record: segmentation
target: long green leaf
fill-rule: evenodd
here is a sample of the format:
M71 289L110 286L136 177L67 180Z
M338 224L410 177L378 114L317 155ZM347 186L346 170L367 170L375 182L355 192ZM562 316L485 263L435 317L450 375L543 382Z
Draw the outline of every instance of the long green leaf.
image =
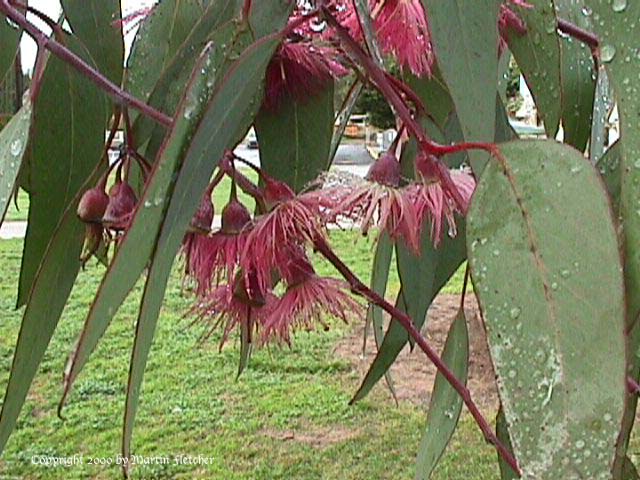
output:
M434 249L427 226L422 236L422 249L421 256L417 257L405 248L397 248L398 271L400 276L402 288L398 298L397 306L409 314L418 328L422 328L425 322L427 309L437 294L459 267L465 258L464 226L459 221L459 232L455 238L445 237L438 249ZM358 401L366 396L373 387L388 370L409 340L408 335L402 326L396 321L392 321L376 356L352 402Z
M617 141L606 151L597 164L597 166L607 188L614 212L620 212L620 203L622 174L621 169L622 165L621 156L622 154L620 141Z
M602 64L598 70L593 111L592 116L592 127L589 148L589 156L593 164L598 162L604 153L608 144L608 123L614 100L607 72Z
M282 37L275 35L254 43L240 58L233 67L216 87L206 112L192 141L177 179L154 253L140 309L128 384L124 431L123 456L130 456L130 441L144 372L169 274L190 220L198 207L200 196L205 189L216 165L226 149L232 148L243 138L257 113L256 96L261 94L264 72Z
M439 67L457 111L465 140L491 142L494 137L495 95L497 86L498 52L497 18L500 2L496 0L422 0L428 17L432 40L437 57ZM472 152L470 156L472 167L477 173L481 172L488 158L484 153Z
M291 98L284 99L281 105L274 111L263 108L256 118L255 128L260 150L260 166L270 175L285 182L296 191L300 191L311 181L317 178L320 173L328 169L334 122L334 89L333 84L324 91L314 96L301 101Z
M389 275L390 274L392 257L393 257L394 244L387 232L381 232L377 242L376 249L373 261L370 285L371 289L384 298L386 294ZM374 335L377 347L379 348L384 337L383 322L383 312L380 307L370 304L367 310L367 326L373 326ZM367 328L365 328L365 343L367 334Z
M485 322L490 350L498 380L499 391L515 453L525 477L541 480L567 478L609 478L615 451L615 441L623 414L625 391L624 287L617 237L607 195L593 165L575 150L551 141L516 141L501 145L504 161L490 164L478 185L467 219L467 242L472 276Z
M35 276L50 240L68 206L101 158L107 117L105 96L73 68L52 55L48 61L42 80L39 95L34 104L28 155L29 163L29 184L30 202L28 224L23 253L18 296L18 306L24 304L34 281ZM83 46L73 37L68 37L66 41L69 48L86 60L92 62ZM69 249L75 249L76 245L70 245ZM75 268L75 263L69 268Z
M590 3L594 19L594 27L601 41L600 58L607 70L610 84L613 88L619 112L620 130L619 148L620 158L620 189L619 214L621 218L627 310L626 329L629 333L628 342L628 362L629 374L636 379L640 378L640 358L636 353L640 345L640 248L640 217L638 213L640 201L640 99L637 74L640 68L640 21L640 2L624 1L617 0L612 2L600 0ZM637 395L629 394L620 436L614 469L614 478L619 478L623 469L631 431L635 418L637 402Z
M137 98L147 100L161 74L174 56L197 22L202 16L205 8L202 1L197 0L164 0L156 5L151 12L143 21L136 35L127 64L127 90Z
M32 110L30 101L26 101L28 102L22 107L0 133L0 223L1 225L16 187L16 182L26 147L28 139Z
M533 96L540 115L544 122L545 128L548 136L554 138L558 130L562 114L561 54L559 40L556 30L556 14L553 0L527 0L533 8L527 8L511 6L525 22L527 29L525 36L512 31L508 35L508 45L525 78Z
M439 70L436 69L430 77L424 77L420 78L410 74L406 75L406 80L408 84L419 97L422 101L430 118L443 130L455 107L446 85Z
M239 28L239 22L231 21L239 10L238 4L239 0L224 0L210 3L190 32L173 55L165 61L166 65L160 74L149 96L148 103L155 108L165 112L169 115L173 115L184 93L185 86L189 80L194 65L200 53L209 41L225 45L233 51L238 36L242 39L249 36L247 30ZM161 128L148 118L139 116L134 125L135 137L138 142L142 144L148 140L154 129Z
M501 405L496 418L496 436L508 449L511 453L513 451L503 408ZM502 456L498 455L498 460L501 476L501 480L516 480L520 477L503 458Z
M60 223L54 231L44 253L43 259L35 275L33 286L29 294L14 354L11 372L5 394L0 415L0 453L2 452L11 433L14 428L32 382L67 301L80 268L80 259L85 226L76 218L76 208L82 192L78 192L65 211ZM84 186L88 189L102 171L102 166L98 166Z
M77 345L70 357L65 374L63 403L73 383L108 326L113 316L136 283L151 257L167 206L166 202L171 190L174 178L183 161L186 150L202 115L203 105L199 102L206 101L207 95L194 98L189 97L190 103L184 105L185 112L178 116L174 126L162 147L129 229L121 242L114 258L100 286L84 325ZM207 71L212 77L204 77L209 83L209 89L213 88L215 82L224 72L223 66L227 64L230 53L219 44L214 44L208 58L215 73Z
M561 57L562 109L562 121L564 132L564 142L572 145L581 151L585 150L591 134L592 117L596 83L596 73L591 51L587 45L571 37L564 37L560 39ZM592 25L589 17L583 14L588 8L584 0L555 0L554 2L558 16L588 31L592 31Z
M394 249L394 243L387 232L381 232L377 242L372 268L370 288L383 298L386 296L388 281ZM363 355L366 350L366 345L369 328L370 326L373 331L377 351L381 348L385 336L384 327L384 318L382 309L375 305L369 304L367 312L363 343ZM385 381L392 395L397 402L395 389L391 372L387 370L385 373Z
M428 411L425 431L419 447L416 468L416 478L420 480L428 480L451 439L457 425L462 408L462 399L455 390L438 371L432 392ZM468 330L464 310L461 308L451 325L442 354L442 359L455 375L460 380L466 384L467 378L469 358L469 341Z
M13 27L3 18L0 22L0 45L3 45L0 49L0 80L5 78L5 76L12 66L17 53L20 38L21 34L21 30Z
M122 14L119 0L61 0L65 16L74 33L85 46L94 60L100 72L117 85L121 85L124 63L124 44L122 26L117 27L114 23L122 19Z

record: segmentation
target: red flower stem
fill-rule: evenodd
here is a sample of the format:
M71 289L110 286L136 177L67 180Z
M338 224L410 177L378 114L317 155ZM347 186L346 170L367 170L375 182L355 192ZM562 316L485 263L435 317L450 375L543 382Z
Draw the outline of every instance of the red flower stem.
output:
M593 50L597 50L600 45L600 39L593 33L583 29L568 21L558 18L557 25L558 30L586 44Z
M255 200L259 210L263 212L266 211L264 196L260 188L255 185L244 175L236 169L232 167L231 162L227 159L223 159L220 163L219 169L232 179L234 179L238 187L244 192Z
M395 88L402 92L407 98L410 101L414 104L418 114L422 114L426 112L426 108L424 104L420 98L408 85L391 74L387 72L385 72L388 80L393 84Z
M252 3L252 0L245 0L244 3L242 11L242 15L243 19L248 19L249 17L250 12Z
M324 239L317 237L314 241L314 246L317 251L334 266L350 285L353 292L363 297L384 310L397 320L450 384L459 394L484 435L487 442L494 445L499 454L511 467L514 471L520 474L520 469L514 456L497 437L473 400L467 387L460 381L440 358L433 348L428 344L409 316L389 303L382 297L365 285L331 249Z
M114 167L109 165L109 158L108 153L118 131L120 121L121 117L121 111L117 106L114 110L111 129L103 150L102 161L107 165L107 169L100 180L99 183L103 190L105 190L108 177L113 168ZM114 166L115 164L118 162L114 162Z
M48 50L53 54L73 67L80 73L109 95L117 104L133 108L166 127L170 127L173 122L172 118L142 102L114 84L66 47L46 35L34 25L27 20L25 16L12 6L8 0L0 0L0 11L9 19L24 29L24 31L34 39L39 46Z

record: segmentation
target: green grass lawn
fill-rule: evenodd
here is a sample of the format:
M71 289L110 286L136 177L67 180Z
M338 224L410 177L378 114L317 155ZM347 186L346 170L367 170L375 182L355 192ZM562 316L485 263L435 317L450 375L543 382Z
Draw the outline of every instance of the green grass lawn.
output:
M237 380L237 343L230 342L220 353L216 342L201 347L197 343L200 331L184 315L192 301L182 290L177 269L171 281L147 369L133 440L134 454L145 456L200 455L213 458L211 465L139 465L133 470L134 478L233 479L413 479L414 461L424 419L424 408L404 402L397 408L381 385L369 397L352 407L347 404L362 378L349 363L333 355L333 346L354 327L336 323L330 331L296 334L292 348L273 348L255 351L248 370ZM61 377L66 357L79 331L104 269L93 265L80 276L18 422L0 462L0 478L56 479L121 478L118 466L88 465L88 458L113 459L119 451L125 386L140 285L123 305L75 387L61 421L56 416L56 407L61 391ZM495 453L484 441L469 416L465 414L454 440L434 477L439 480L497 479ZM21 241L1 241L0 246L0 268L3 273L0 288L0 389L5 389L12 358L12 352L23 311L13 310L20 259ZM354 243L353 233L333 232L334 245L358 274L367 277L373 248L365 239ZM31 463L33 455L69 456L82 453L85 463L80 466L49 468ZM460 291L460 272L448 287L448 291ZM320 262L318 268L321 274L332 274L329 266Z

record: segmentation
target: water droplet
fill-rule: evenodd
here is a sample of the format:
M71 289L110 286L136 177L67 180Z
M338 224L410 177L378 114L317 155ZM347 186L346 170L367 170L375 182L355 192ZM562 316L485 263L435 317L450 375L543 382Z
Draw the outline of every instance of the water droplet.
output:
M516 319L520 316L521 310L519 307L515 307L510 310L510 317L515 320Z
M583 449L585 446L585 442L582 440L578 440L575 445L577 449Z
M606 63L611 62L615 56L616 52L616 47L610 44L607 44L602 46L601 51L601 60Z
M11 143L10 150L11 154L14 156L18 156L22 151L22 140L20 139L16 139Z
M152 206L152 202L148 200L147 199L144 203L144 207L146 208L150 208Z
M582 8L582 14L587 17L592 15L592 9L586 6Z
M561 271L561 277L566 279L570 277L571 273L570 271L565 269Z
M500 255L500 251L498 249L494 249L496 250L492 250L494 251L492 252L495 257L496 255L496 257Z
M625 10L627 6L627 0L613 0L612 4L612 8L614 12L621 12Z
M508 377L513 379L514 378L516 377L517 373L515 370L510 370L508 373Z
M558 290L559 286L557 282L553 282L551 285L552 290Z

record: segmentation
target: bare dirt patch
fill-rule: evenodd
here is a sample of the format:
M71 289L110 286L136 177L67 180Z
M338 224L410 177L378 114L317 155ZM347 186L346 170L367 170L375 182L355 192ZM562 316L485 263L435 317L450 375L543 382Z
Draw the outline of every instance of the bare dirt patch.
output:
M498 399L493 368L490 358L476 300L472 295L468 295L465 304L465 310L469 326L470 344L470 360L468 385L474 399L482 409L492 412L497 411ZM391 373L398 401L407 401L427 407L437 370L418 348L411 351L407 345L391 368ZM442 351L449 327L459 308L460 296L443 294L437 297L428 312L426 326L422 331L427 340L438 352ZM348 336L339 341L334 350L335 354L350 363L363 379L375 355L376 351L373 336L369 335L365 356L362 355L363 333L364 326L360 326ZM387 390L383 380L374 388Z

